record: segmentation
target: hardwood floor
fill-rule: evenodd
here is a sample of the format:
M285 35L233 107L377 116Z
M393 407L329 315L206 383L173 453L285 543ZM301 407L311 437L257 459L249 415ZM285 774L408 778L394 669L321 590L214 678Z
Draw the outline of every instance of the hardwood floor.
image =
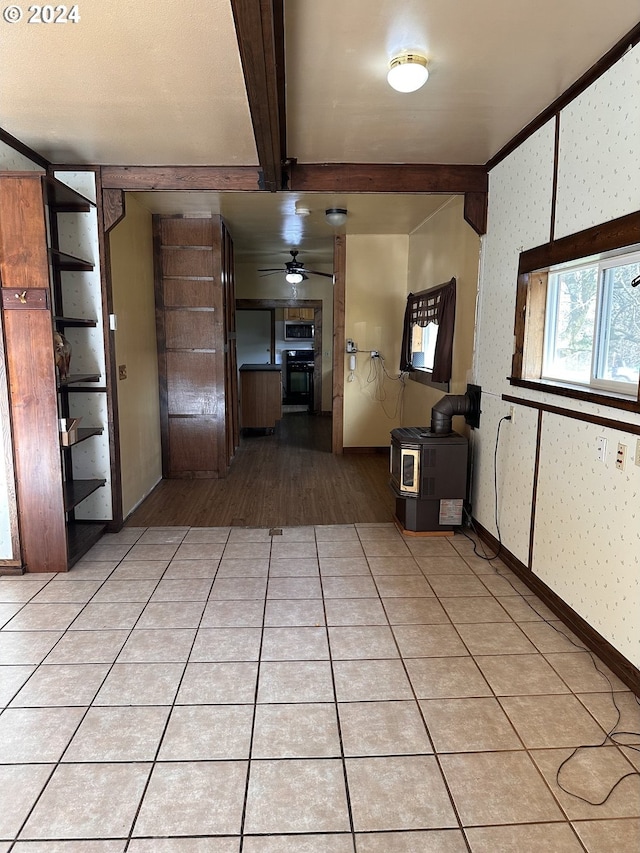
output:
M255 527L294 526L313 524L342 524L391 521L394 510L394 499L388 485L388 456L384 454L358 454L338 456L331 455L331 419L298 413L284 415L271 436L256 432L242 435L240 447L226 479L163 480L128 520L127 526L246 526Z

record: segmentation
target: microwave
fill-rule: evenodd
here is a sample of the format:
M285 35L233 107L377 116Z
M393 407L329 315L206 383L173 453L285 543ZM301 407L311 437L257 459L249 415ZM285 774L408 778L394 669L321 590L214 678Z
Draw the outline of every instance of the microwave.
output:
M314 339L314 327L313 323L296 321L285 321L284 328L284 339L288 341L302 341L300 340L311 341Z

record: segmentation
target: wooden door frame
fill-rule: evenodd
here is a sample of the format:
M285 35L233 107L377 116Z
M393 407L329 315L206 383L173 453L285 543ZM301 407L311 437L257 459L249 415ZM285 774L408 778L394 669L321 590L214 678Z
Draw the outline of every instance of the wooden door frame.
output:
M314 338L313 342L314 358L314 413L322 414L322 299L294 299L290 298L272 299L254 299L236 298L236 310L269 310L273 311L278 308L286 308L297 307L314 309ZM275 345L272 350L272 360L275 356Z

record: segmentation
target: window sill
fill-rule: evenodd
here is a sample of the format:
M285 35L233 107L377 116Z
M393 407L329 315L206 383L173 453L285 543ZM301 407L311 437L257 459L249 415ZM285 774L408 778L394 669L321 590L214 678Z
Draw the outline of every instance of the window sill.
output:
M418 383L432 388L438 390L449 392L450 386L449 382L435 382L431 380L432 372L420 368L416 368L409 373L409 378Z
M536 380L520 379L516 377L508 377L511 385L549 393L568 398L578 399L596 404L633 412L640 412L640 401L632 397L624 397L608 392L582 388L578 386L562 385L542 380Z

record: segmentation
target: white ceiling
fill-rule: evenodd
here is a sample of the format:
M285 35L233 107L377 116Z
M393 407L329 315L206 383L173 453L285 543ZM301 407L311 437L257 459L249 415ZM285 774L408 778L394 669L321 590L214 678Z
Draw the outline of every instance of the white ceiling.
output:
M639 22L639 0L534 0L402 0L285 0L287 155L301 162L483 164ZM54 162L125 165L257 165L258 160L229 0L163 0L154 4L137 0L79 2L81 20L75 24L28 24L26 18L12 25L1 20L0 87L0 126ZM223 208L240 251L257 257L269 251L286 255L293 244L330 246L330 236L320 214L331 197L310 199L312 215L304 224L290 211L298 196L268 193L225 198L180 194L146 203L175 212L177 204L196 211L212 204ZM444 200L407 196L379 201L367 196L339 199L351 212L347 229L411 229ZM400 47L424 50L429 59L430 79L418 93L398 94L385 81L388 60Z
M410 234L438 209L450 200L451 196L435 195L344 194L340 196L308 193L254 193L147 192L131 194L153 213L165 214L184 213L195 215L222 214L233 237L235 254L244 261L271 265L290 260L289 250L301 247L300 259L308 266L330 263L334 233L365 234ZM349 210L346 227L335 229L326 223L325 209L338 206ZM303 216L295 212L300 208L309 210L309 215Z

